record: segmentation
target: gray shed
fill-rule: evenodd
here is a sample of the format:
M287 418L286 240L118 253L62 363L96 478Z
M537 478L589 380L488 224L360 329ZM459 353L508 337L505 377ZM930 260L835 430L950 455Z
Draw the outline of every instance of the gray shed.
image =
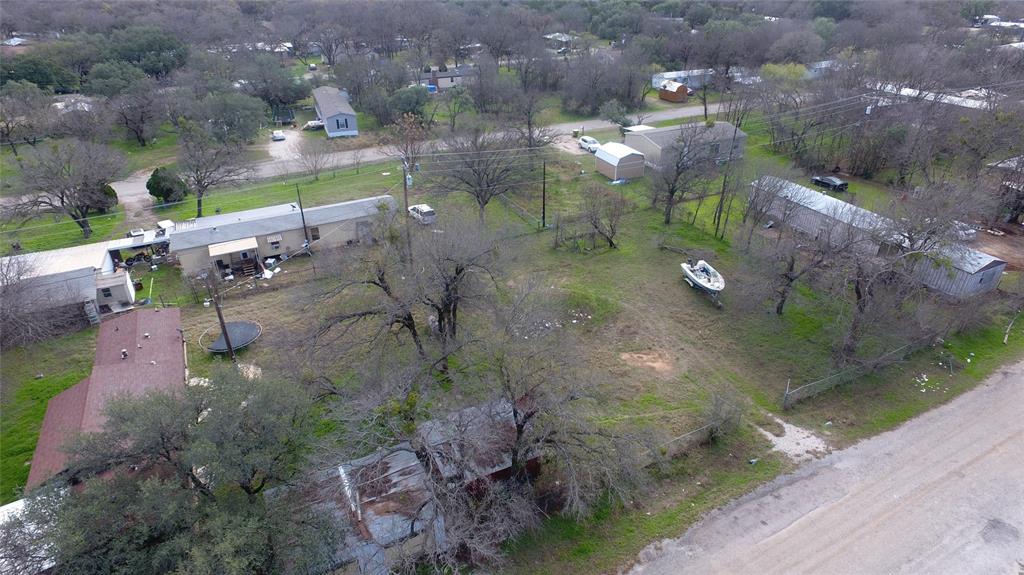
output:
M314 103L318 118L322 121L329 138L358 136L357 115L350 103L348 93L335 87L329 86L320 86L313 90Z
M659 166L663 155L673 155L672 149L679 147L683 141L695 145L702 146L706 149L698 156L720 162L743 158L747 135L727 122L716 122L710 126L700 122L695 122L667 127L650 129L637 132L626 132L624 144L644 154L647 164L653 167Z

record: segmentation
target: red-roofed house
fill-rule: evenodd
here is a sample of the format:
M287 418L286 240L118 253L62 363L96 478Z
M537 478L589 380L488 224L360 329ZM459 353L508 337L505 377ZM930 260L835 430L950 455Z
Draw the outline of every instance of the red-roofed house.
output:
M34 454L27 483L27 489L35 488L66 469L67 457L61 448L76 433L101 431L104 423L103 409L110 398L121 395L140 395L149 391L183 389L185 384L185 353L181 327L180 310L173 308L151 308L137 310L102 323L97 338L94 366L90 376L54 397L49 402Z

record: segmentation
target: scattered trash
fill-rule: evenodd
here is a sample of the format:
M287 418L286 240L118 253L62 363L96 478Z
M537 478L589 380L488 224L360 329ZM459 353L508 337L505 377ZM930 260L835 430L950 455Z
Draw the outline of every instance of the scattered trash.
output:
M829 420L824 423L825 426L830 426L832 425L832 421L830 420Z
M748 459L748 463L752 465L756 464L759 460L759 458L753 458L749 460Z
M44 374L42 373L38 373L37 375L36 373L35 379L42 379L44 378Z

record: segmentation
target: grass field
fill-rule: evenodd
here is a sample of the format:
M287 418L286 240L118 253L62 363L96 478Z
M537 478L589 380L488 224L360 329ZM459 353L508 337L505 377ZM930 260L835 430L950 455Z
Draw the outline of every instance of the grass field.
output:
M222 213L232 212L297 201L296 186L300 189L304 206L308 207L394 192L396 187L400 193L401 170L385 164L361 165L358 174L354 168L322 173L318 181L305 175L265 181L242 187L224 187L213 190L204 197L203 206L204 214L213 215L219 208ZM195 217L195 198L190 196L182 202L167 206L157 206L155 210L160 219L184 220Z
M3 385L0 389L0 399L3 415L0 419L0 505L16 499L28 476L29 466L49 399L88 376L93 363L96 329L90 328L74 334L53 339L28 348L4 351L0 369Z
M707 448L697 448L656 471L652 488L635 502L608 502L583 521L556 516L545 521L538 531L509 544L509 573L607 573L629 564L644 545L682 532L704 513L790 469L788 461L774 454L752 425L769 412L778 413L786 381L805 382L829 373L835 316L845 303L819 294L806 285L798 285L782 318L760 302L748 300L743 287L756 280L727 234L724 240L712 235L713 198L706 200L695 218L696 202L680 205L673 225L662 224L660 212L647 208L647 180L640 179L619 187L592 172L592 157L564 155L548 162L548 218L577 211L585 194L596 188L619 192L637 207L622 220L619 249L596 248L577 252L553 248L551 232L540 232L508 242L521 251L504 278L511 282L535 276L564 298L564 312L586 318L570 330L580 341L589 367L604 376L608 400L600 420L612 426L623 417L645 422L666 433L680 434L700 426L702 408L713 393L725 393L743 406L746 421L736 433ZM799 404L783 417L816 431L839 446L892 427L969 389L1004 362L1024 355L1024 322L1011 331L1008 346L1001 345L1005 319L995 318L980 328L947 339L945 350L964 365L952 375L942 375L936 349L926 349L899 365ZM88 373L94 329L31 349L6 352L3 363L2 496L9 498L23 482L47 399ZM227 318L257 319L266 333L239 358L283 377L298 377L291 362L280 354L288 339L307 332L325 310L313 297L335 281L313 273L316 257L290 259L283 274L254 286L240 281L225 298ZM271 181L244 188L215 190L203 203L206 210L228 212L293 201L297 182L308 206L382 193L400 194L400 173L387 164L337 172L314 183L308 176ZM145 287L139 295L182 305L191 373L204 376L219 360L198 348L199 335L217 324L213 310L191 303L191 295L172 267L137 275ZM730 287L723 295L722 311L682 282L678 263L688 257L711 259L728 279ZM472 218L471 201L465 194L431 193L416 185L413 197L425 196L440 214L463 213ZM536 228L496 201L487 207L488 224L526 232ZM510 199L539 218L539 184L518 188ZM161 218L185 219L193 215L194 201L159 209ZM913 377L926 372L937 384L923 393ZM685 251L685 255L657 248L662 241ZM770 154L752 153L761 160L787 162ZM738 201L730 215L734 226L739 221ZM880 191L854 190L850 193L869 195Z
M90 217L90 225L93 231L91 237L87 239L83 235L80 227L72 220L66 217L59 219L47 216L35 217L23 223L20 221L0 222L0 255L8 255L11 251L11 243L19 242L23 251L38 251L62 248L121 237L127 230L124 224L124 213L120 206L109 213Z
M135 140L125 137L112 141L110 145L125 155L126 161L124 175L127 176L140 170L173 164L176 160L177 148L177 136L171 129L170 124L165 124L157 129L155 137L144 146L140 146Z

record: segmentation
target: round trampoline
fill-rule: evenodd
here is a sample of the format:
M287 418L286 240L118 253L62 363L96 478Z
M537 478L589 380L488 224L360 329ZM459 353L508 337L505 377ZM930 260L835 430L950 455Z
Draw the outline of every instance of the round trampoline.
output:
M226 322L226 329L230 338L233 350L236 351L246 347L256 340L262 334L262 328L260 323L249 321ZM223 332L213 342L205 348L212 353L227 353L228 347Z

